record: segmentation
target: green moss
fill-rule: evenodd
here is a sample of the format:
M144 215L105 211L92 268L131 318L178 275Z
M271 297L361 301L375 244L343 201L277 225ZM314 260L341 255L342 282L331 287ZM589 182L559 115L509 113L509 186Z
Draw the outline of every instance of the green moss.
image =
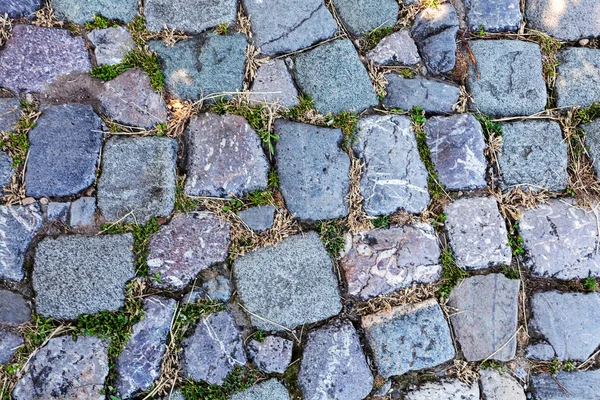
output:
M186 213L197 210L199 206L197 202L193 199L188 196L185 191L185 179L178 179L175 192L175 196L174 211L179 212Z
M508 233L508 241L509 245L512 249L513 255L521 255L525 253L523 246L524 239L518 234L519 222L517 221L512 224L512 226Z
M143 48L146 44L148 37L152 36L151 32L147 29L144 16L138 15L127 25L129 31L137 45Z
M442 212L443 213L438 214L438 216L432 222L433 227L435 228L444 226L445 222L446 222L447 218L446 214Z
M253 206L263 206L271 204L274 202L272 194L270 190L256 190L248 195L248 199L249 203Z
M600 102L597 102L588 107L579 109L577 113L581 123L588 123L600 117Z
M105 29L111 27L117 27L118 25L117 23L113 22L112 23L109 19L97 14L96 14L93 21L85 23L85 28L89 30L100 29Z
M324 244L326 249L331 256L337 259L344 248L345 242L344 236L348 229L347 224L345 220L331 220L327 221L319 221L317 224L317 231L320 235L321 239Z
M499 361L490 359L485 361L480 364L480 369L485 370L493 369L498 371L501 372L505 372L506 368L504 364Z
M490 134L494 134L502 137L502 126L500 123L494 122L492 117L484 114L479 114L474 117L479 121L486 136L490 136Z
M440 258L440 262L442 265L442 284L439 289L439 294L442 299L447 298L452 290L459 282L468 277L468 273L463 269L457 266L454 256L450 248L446 247L442 253Z
M598 286L596 279L593 277L589 277L587 278L582 280L580 283L581 286L584 291L591 292L596 290Z
M20 105L21 109L21 115L14 131L6 132L0 136L0 150L4 151L11 155L13 162L13 168L17 169L25 163L29 146L28 133L36 124L37 118L39 114L37 112L38 110L36 105L21 101Z
M161 70L159 57L156 53L143 49L138 48L129 52L121 63L114 65L103 65L92 67L91 76L105 81L109 81L114 79L125 71L132 68L138 68L142 70L149 76L151 85L156 91L160 91L164 86L164 76Z
M520 276L518 268L514 266L504 265L502 267L502 272L508 279L519 280Z
M287 119L294 121L300 121L305 114L311 110L315 109L314 101L310 95L306 94L299 95L299 98L300 103L296 106L291 107L287 110L282 110L281 115Z
M269 172L268 179L268 186L271 188L278 188L280 184L278 175L276 169L272 168L271 168Z
M393 33L393 27L380 27L375 29L368 33L364 39L363 51L368 51L372 49L385 37Z
M438 182L438 176L433 163L431 159L429 147L427 145L427 136L423 128L426 121L424 110L420 107L416 107L410 111L410 115L413 121L416 139L419 152L420 158L428 170L428 189L432 199L435 202L439 201L446 193L445 188Z
M409 79L413 78L415 74L414 70L413 70L409 68L402 68L397 70L396 69L396 73L401 76L405 78Z
M231 394L249 389L258 381L266 377L257 370L251 368L247 368L236 366L232 372L227 377L222 385L213 385L203 382L196 382L189 380L184 381L181 386L181 390L186 399L219 400L227 400Z
M262 343L265 341L267 335L262 329L258 329L251 337L252 339Z
M389 216L382 216L372 220L371 222L374 228L385 228L389 227L390 223L390 219Z
M229 27L227 23L226 22L222 22L216 27L214 33L218 35L227 35L229 32Z
M358 114L352 112L344 111L338 114L330 116L327 122L327 125L332 127L341 129L343 136L343 141L342 145L344 149L350 149L352 145L356 140L356 134L358 118Z

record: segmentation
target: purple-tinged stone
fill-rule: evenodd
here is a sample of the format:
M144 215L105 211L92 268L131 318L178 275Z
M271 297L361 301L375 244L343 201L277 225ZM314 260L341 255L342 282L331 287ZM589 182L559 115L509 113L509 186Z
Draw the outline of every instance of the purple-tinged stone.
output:
M260 370L266 373L284 373L290 363L292 358L293 342L289 340L276 336L267 336L262 343L256 340L251 340L248 345L248 356L251 361L255 363Z
M19 98L0 98L0 131L4 131L8 132L14 130L18 123L19 119L21 115L20 108L20 102Z
M375 48L367 53L367 58L371 61L378 65L400 65L411 66L419 63L421 59L414 41L407 30L402 30L385 37L379 42Z
M104 29L96 29L90 32L87 36L94 46L94 51L98 65L106 64L107 65L114 65L120 63L124 58L127 53L135 48L135 43L130 33L126 28L120 26L118 27L112 27Z
M16 326L24 323L30 320L31 310L24 297L19 294L6 290L0 290L0 325Z
M41 7L41 0L0 0L0 15L8 14L8 18L18 18L23 17L28 18L32 17L37 10Z

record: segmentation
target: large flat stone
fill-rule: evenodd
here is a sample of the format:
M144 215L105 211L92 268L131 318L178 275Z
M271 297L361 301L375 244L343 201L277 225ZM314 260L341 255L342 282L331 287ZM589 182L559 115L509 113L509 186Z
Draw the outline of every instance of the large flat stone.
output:
M23 279L24 275L23 267L24 257L34 236L41 227L43 219L38 206L34 205L22 207L20 206L6 206L0 205L0 279L5 279L15 281L19 281Z
M399 8L398 2L394 0L334 0L332 3L335 8L337 15L350 33L355 36L361 36L367 34L377 28L386 27L392 27L396 24Z
M0 325L17 326L31 320L31 310L25 298L19 294L6 290L0 289Z
M574 400L590 400L598 397L598 393L600 377L600 370L592 370L590 371L566 372L562 371L558 373L556 377L549 374L540 374L532 376L532 383L533 391L536 400L561 400L565 399Z
M437 302L433 298L420 303L404 305L381 311L375 314L364 316L361 323L372 351L379 374L386 378L403 374L409 371L431 368L452 359L455 355L450 329Z
M295 76L297 84L304 94L308 94L313 98L316 109L323 114L330 113L336 114L345 111L353 111L358 112L378 104L377 96L368 74L357 53L351 41L346 39L329 42L307 52L299 54L295 61Z
M364 198L364 207L367 215L387 215L402 210L412 213L421 213L428 204L430 199L427 187L427 177L428 173L420 158L415 135L410 118L403 116L387 115L389 116L372 116L361 118L358 123L355 141L352 146L354 151L365 165L361 182L361 193Z
M541 337L541 343L547 343L552 347L556 356L560 360L571 359L577 361L584 361L588 359L600 344L600 294L596 293L585 294L581 293L563 293L554 291L538 292L531 296L530 304L533 317L529 322L529 330Z
M109 139L104 145L103 154L102 170L98 184L98 205L104 217L109 221L117 221L127 215L125 222L134 220L138 223L143 224L153 217L167 217L173 209L175 199L177 143L174 139L158 137L118 137Z
M424 127L427 137L427 145L430 150L430 156L437 172L439 182L448 190L468 190L481 189L486 187L485 177L487 165L484 153L486 145L480 123L469 113L446 117L434 117L427 120Z
M0 366L9 362L12 357L16 352L19 346L23 345L23 339L21 336L5 330L0 329Z
M121 0L117 2L106 0L87 0L83 2L76 0L52 0L52 6L58 18L68 20L80 24L93 21L96 15L100 15L109 19L114 19L119 20L125 23L129 23L134 19L138 12L138 0Z
M3 195L3 189L9 186L12 181L13 167L13 159L7 153L0 151L0 199Z
M113 311L123 306L125 298L125 285L135 274L132 251L133 241L131 234L87 237L70 235L43 239L38 245L36 250L32 280L36 295L36 311L44 316L62 319L73 319L82 314L91 314L105 310Z
M581 127L585 133L585 144L587 148L589 156L593 164L596 174L599 174L600 170L600 119L597 119L589 123L581 125Z
M298 384L306 400L330 399L335 400L362 400L371 392L374 380L362 350L358 334L352 324L348 322L336 322L309 333L304 349L298 380Z
M580 48L568 48L558 53L559 63L557 69L557 76L555 86L557 97L557 107L570 107L574 106L587 107L597 102L600 102L600 49ZM599 31L600 36L600 26Z
M559 4L551 0L528 0L525 9L526 19L529 27L535 29L543 31L560 40L575 41L585 37L600 37L600 26L597 17L600 13L600 4L595 0L562 0Z
M467 361L479 361L490 358L501 361L509 361L515 357L517 341L515 336L518 320L518 295L521 281L508 279L503 274L490 274L470 277L461 282L457 287L453 289L448 300L448 305L454 309L450 318L458 342Z
M441 277L440 252L437 237L432 226L428 224L419 223L414 225L398 226L393 226L388 229L379 229L348 236L345 250L339 264L345 272L349 295L358 295L364 299L386 294L417 283L426 284L437 281Z
M283 374L289 365L292 359L293 341L275 336L268 336L261 342L252 339L248 344L248 355L250 360L262 371L266 373L278 373Z
M33 17L34 13L41 7L41 0L2 0L0 3L0 15L8 14L9 18L18 18L22 17L29 18Z
M268 185L269 164L261 145L261 141L259 137L243 117L228 114L220 116L213 113L203 113L192 118L184 133L184 141L186 145L186 176L185 189L188 195L220 197L241 196L253 191L266 189Z
M276 162L280 183L281 191L289 210L296 218L308 220L320 220L340 218L348 215L348 206L345 200L349 190L349 182L350 160L348 155L341 150L342 133L340 129L331 129L279 119L274 123L274 129L280 138L276 146Z
M385 77L388 82L386 89L387 93L382 102L385 107L389 109L398 109L407 111L420 106L426 113L442 114L440 113L448 114L453 112L453 106L459 101L460 89L455 85L431 79L426 79L420 76L410 79L403 78L398 75L393 73L385 74Z
M279 53L290 53L308 47L322 40L330 38L337 32L338 26L322 0L308 0L296 2L291 2L284 0L242 0L245 9L250 17L251 27L255 46L259 48L263 54L272 55Z
M191 2L188 0L147 0L144 5L144 14L146 18L147 28L152 31L162 31L165 27L169 29L176 29L191 33L198 33L217 26L222 23L232 25L236 20L236 0L195 0Z
M6 132L13 131L16 127L18 123L21 113L20 106L20 102L19 98L15 97L11 97L9 98L0 98L0 131L4 131Z
M415 43L408 31L402 30L385 37L379 42L375 48L367 53L367 58L371 61L378 65L395 65L395 64L411 66L420 62L420 57Z
M473 32L478 32L482 27L485 32L498 32L515 31L520 28L522 17L519 0L468 0L464 2L467 9L467 21L469 29Z
M480 377L481 393L486 400L526 400L526 396L522 385L508 373L501 373L494 369L480 369Z
M257 69L256 76L252 86L250 100L251 104L271 104L276 103L283 107L288 108L299 104L298 93L284 59L275 59L269 61Z
M477 63L477 69L470 61L467 79L467 86L473 99L473 106L481 112L489 115L500 116L531 115L544 109L547 101L546 87L542 72L542 62L539 44L515 40L478 40L470 42L470 48Z
M341 311L338 283L334 274L331 260L317 234L313 232L286 238L277 245L263 248L239 257L235 260L233 270L237 285L238 293L245 308L252 313L250 317L254 326L269 331L285 328L292 329L300 325L317 322L335 315Z
M289 400L290 398L289 394L285 386L275 379L270 379L241 392L236 393L231 396L231 400Z
M458 380L448 380L440 382L432 382L426 383L417 389L410 390L404 399L408 400L480 400L480 395L479 388L476 383L468 385Z
M27 195L35 198L46 197L64 197L78 194L94 184L102 142L101 119L89 105L67 104L48 107L37 120L37 124L28 134L30 146L25 178Z
M135 48L135 43L130 33L126 28L120 26L118 27L111 27L103 29L96 29L87 34L88 39L93 43L96 60L98 65L114 65L120 63L124 58L126 54Z

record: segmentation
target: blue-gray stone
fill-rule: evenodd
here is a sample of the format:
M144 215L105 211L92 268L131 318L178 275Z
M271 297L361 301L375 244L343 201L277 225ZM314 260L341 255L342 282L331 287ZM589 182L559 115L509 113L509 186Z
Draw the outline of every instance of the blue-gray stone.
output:
M467 20L469 29L474 32L479 32L482 27L485 32L498 32L515 31L520 28L522 17L519 0L466 0L465 5L467 12Z
M31 310L25 298L19 294L6 290L0 290L0 325L16 326L25 323L31 319Z
M271 379L258 384L244 391L233 394L229 399L233 400L289 400L290 398L288 391L284 385L275 379Z
M192 303L203 300L207 298L214 301L219 301L225 303L230 299L232 292L232 286L230 281L227 277L219 275L205 282L198 288L194 288L190 294L186 297L186 301Z
M77 0L52 0L52 6L58 18L68 20L80 24L93 21L95 16L99 15L109 19L114 19L119 20L125 23L129 23L134 19L138 12L138 0L121 0L117 1L107 0L87 0L83 1Z
M0 0L0 15L8 14L9 18L19 18L23 17L27 18L31 18L35 13L41 6L41 0Z
M587 107L597 102L600 102L600 49L582 48L575 48L571 47L558 52L558 58L557 75L555 87L557 96L557 107L570 107L574 106Z
M398 109L406 111L410 110L416 107L421 107L426 113L452 113L454 105L459 102L460 91L459 87L448 83L431 79L426 79L420 76L410 79L403 78L396 74L391 73L384 76L388 82L386 89L387 93L382 102L384 106L389 109Z
M295 75L297 83L302 92L309 95L313 98L316 109L323 114L330 113L336 114L345 111L353 111L358 112L378 104L377 96L368 74L357 53L351 41L347 39L342 39L323 44L312 50L298 55L295 62Z
M481 400L478 382L474 382L469 385L457 379L450 380L446 379L439 382L435 381L431 381L423 384L417 388L411 388L403 399L407 400ZM516 400L511 398L510 400Z
M94 47L94 53L96 57L96 61L98 65L106 64L107 65L114 65L119 63L124 59L125 55L135 48L135 43L130 33L126 28L120 26L118 27L111 27L103 29L95 29L86 35Z
M38 206L36 204L28 206L6 206L0 205L0 247L0 279L4 279L16 281L22 280L24 276L23 266L24 260L24 256L29 247L30 243L34 236L41 227L43 219Z
M528 345L526 354L527 358L531 358L539 360L548 361L553 360L556 355L553 347L549 344L543 341L537 343Z
M525 14L528 27L545 32L549 35L560 40L572 41L576 41L582 38L593 37L600 37L600 26L597 18L600 12L600 3L596 0L561 0L559 3L554 0L527 0L525 7Z
M13 131L16 127L18 122L21 115L20 108L20 102L19 98L12 98L0 98L0 131L4 131L6 132Z
M3 189L9 185L12 181L13 165L13 159L7 153L0 151L0 199L3 195Z
M71 203L70 210L70 216L69 223L72 227L76 228L81 227L85 227L93 225L95 221L96 203L96 199L93 197L83 197Z
M486 400L526 400L526 396L522 384L508 372L504 372L493 369L480 369L480 379L481 393Z
M268 336L261 342L252 339L248 344L248 355L250 360L262 371L266 373L279 373L283 374L289 365L292 359L293 341L275 336Z
M263 206L253 207L243 211L237 213L238 217L242 220L244 224L254 231L264 231L269 229L273 226L276 209L271 205Z
M47 219L52 222L57 221L65 225L69 222L68 221L71 204L70 202L52 202L48 204L47 211Z
M93 184L96 178L96 167L98 163L102 140L101 120L90 105L66 104L57 106L52 106L43 111L35 126L28 134L30 146L27 167L25 177L27 195L35 198L46 197L63 197L75 195L85 190Z
M348 31L355 36L361 36L367 34L377 28L388 27L392 27L396 24L399 8L397 0L334 0L332 2L338 16Z
M587 148L589 156L593 164L595 170L598 175L600 172L600 118L589 123L581 125L581 127L585 133L585 144Z
M250 100L251 104L269 104L276 103L283 107L288 108L299 104L298 93L291 76L285 61L281 59L273 59L258 68L252 86Z
M223 23L230 25L235 24L237 8L236 5L236 0L195 0L191 2L188 0L146 0L144 6L144 12L147 28L151 31L162 31L165 27L169 29L176 29L191 33L198 33L217 26Z
M16 352L18 347L22 345L24 341L22 337L18 335L8 331L0 329L0 366L9 362L14 353Z
M545 373L532 376L532 383L533 391L536 400L590 400L598 398L598 391L600 387L600 370L591 370L587 371L567 372L561 371L555 376Z
M367 53L367 58L371 61L378 65L400 65L411 66L419 63L421 59L416 45L414 41L407 30L402 30L385 37L379 42L375 48Z

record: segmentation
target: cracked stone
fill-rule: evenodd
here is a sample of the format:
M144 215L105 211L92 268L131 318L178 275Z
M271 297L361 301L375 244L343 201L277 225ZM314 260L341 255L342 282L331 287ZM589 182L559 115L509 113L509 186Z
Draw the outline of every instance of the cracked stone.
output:
M438 303L433 298L420 303L403 305L395 307L362 317L361 323L373 353L373 359L380 375L385 378L401 375L410 371L434 367L454 358L455 352L449 327Z
M16 127L19 121L21 114L20 106L20 102L19 98L13 97L9 98L0 98L0 131L4 131L6 132L13 131Z
M0 151L0 198L3 197L3 189L8 187L12 181L13 167L13 159L7 153Z
M570 107L574 106L587 107L595 103L600 101L600 49L580 48L568 48L558 53L558 57L559 63L557 67L557 74L555 86L556 90L558 107Z
M523 388L516 379L507 373L501 373L493 369L482 369L480 371L481 393L486 400L526 400L526 396Z
M0 366L8 363L12 357L16 352L18 347L24 343L23 338L19 335L10 332L5 330L0 329Z
M0 3L0 15L8 14L8 18L20 18L22 17L29 18L33 17L35 13L41 6L41 0L2 0Z
M0 325L17 326L29 321L31 318L31 310L25 298L19 294L6 290L0 290Z
M445 225L451 247L459 267L465 269L480 269L500 265L511 265L512 251L508 244L508 235L505 222L500 214L496 200L490 197L476 197L474 198L461 198L447 205L444 210L447 217Z
M255 363L260 370L266 373L279 373L283 374L289 365L292 359L293 341L275 336L267 336L262 343L256 340L251 340L248 345L248 356L251 361Z
M245 9L249 15L254 44L263 54L270 55L281 53L290 53L310 46L316 43L334 36L338 29L337 24L322 0L306 0L299 2L290 2L286 0L242 0Z
M480 395L479 388L476 382L470 385L468 385L458 380L447 380L442 382L433 382L425 383L417 389L410 390L406 396L406 400L429 400L433 399L440 400L480 400Z
M415 43L407 30L401 30L383 38L374 49L367 53L367 58L372 61L377 65L401 65L410 66L418 64L421 60Z
M162 288L182 289L195 278L198 273L216 263L224 262L227 256L230 240L230 226L223 222L215 215L209 212L199 212L199 213L175 216L168 225L163 226L160 231L150 238L148 262L149 276L160 275L160 282L152 282L154 286Z
M134 19L138 12L138 0L121 0L117 2L110 0L87 0L83 2L79 0L52 0L52 7L58 18L71 21L81 25L87 22L92 22L97 14L109 19L119 20L125 23L129 23Z
M352 146L355 153L365 165L363 175L361 179L361 193L364 198L364 207L367 215L386 215L402 210L412 213L419 213L423 211L430 201L427 185L427 170L420 158L416 139L410 118L405 116L387 115L389 116L370 116L359 119L357 127L356 138Z
M464 3L467 9L467 20L470 31L477 32L482 28L486 32L498 32L515 31L520 28L522 17L519 0L468 0Z
M352 324L348 322L335 322L309 333L304 348L298 379L298 384L306 400L330 399L335 400L362 400L371 392L374 380L370 369L363 353L358 334Z
M600 37L600 25L597 18L600 13L600 4L595 0L564 0L557 4L552 0L530 0L526 2L525 10L526 20L528 23L528 27L545 32L558 40L576 41L582 38L591 37Z
M236 21L236 0L195 0L191 2L188 0L147 0L144 5L144 13L146 20L147 28L151 31L159 32L166 28L180 30L190 33L199 33L224 23L228 25L233 25Z
M253 191L267 189L268 183L269 163L262 149L260 138L250 126L243 117L229 114L221 116L210 112L194 116L183 134L187 153L185 190L188 195L199 196L224 197L236 196L241 197Z
M47 216L48 220L52 222L56 221L66 225L68 222L69 215L71 204L70 202L52 202L48 204L47 211Z
M252 104L276 103L283 107L288 108L299 104L298 93L284 60L279 59L275 59L269 61L262 66L258 67L251 91L250 100Z
M589 123L581 125L581 127L585 133L585 144L587 148L589 156L593 164L595 170L598 175L600 172L600 119L596 119L596 120Z
M126 28L120 26L118 27L112 27L104 29L96 29L87 34L88 39L93 43L96 60L98 65L114 65L122 62L126 54L135 48L135 43L130 33Z
M71 203L70 208L70 212L69 223L73 228L77 228L93 226L95 222L96 204L96 199L93 197L83 197Z
M345 200L349 190L350 158L340 147L343 135L340 129L331 129L279 119L274 122L274 129L280 138L276 146L275 156L281 191L289 210L297 219L312 220L320 220L340 218L348 215L348 206Z
M264 399L273 400L290 400L289 394L285 386L275 379L270 379L241 392L236 393L231 396L231 400L266 400Z
M431 79L426 79L420 76L409 79L403 78L394 73L385 74L385 77L388 82L386 89L387 93L382 102L384 106L388 109L394 108L408 111L416 107L421 107L425 112L438 114L443 113L452 113L454 106L459 100L460 90L457 86L440 81Z
M205 282L198 288L194 288L187 297L186 301L193 303L203 300L207 298L214 301L219 301L225 303L231 298L232 292L232 286L230 280L224 276L216 276L216 277Z
M567 398L571 400L587 400L596 398L598 395L598 383L600 380L600 370L593 370L589 371L567 372L561 371L555 377L550 374L540 374L532 376L532 383L533 391L536 400L561 400Z
M56 80L63 76L79 72L88 73L91 69L88 53L83 38L72 36L68 30L40 27L29 25L15 25L9 38L0 54L0 87L4 87L16 93L23 91L40 92Z
M237 215L249 228L255 231L265 231L269 229L273 226L276 210L275 206L270 205L265 206L253 207L246 210L238 212Z
M396 24L399 8L398 2L394 0L335 0L332 2L337 14L343 24L353 36L361 36L367 34L377 28L392 27Z
M437 237L431 224L418 223L414 225L393 226L388 229L378 229L371 231L348 235L345 251L340 261L340 265L343 269L348 283L348 293L366 299L393 292L404 287L411 286L416 283L423 284L433 283L441 277L440 253Z

